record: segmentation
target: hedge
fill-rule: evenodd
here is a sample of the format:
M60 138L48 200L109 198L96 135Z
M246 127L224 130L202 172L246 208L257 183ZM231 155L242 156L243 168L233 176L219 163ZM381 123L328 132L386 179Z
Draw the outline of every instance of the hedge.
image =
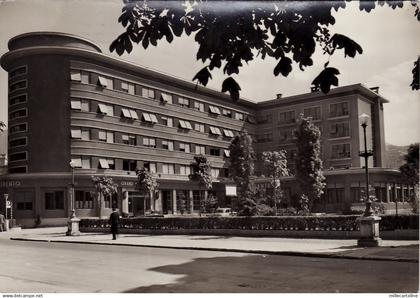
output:
M228 229L251 230L295 230L299 231L312 230L324 230L349 231L360 230L356 219L361 216L351 215L342 215L340 216L286 216L244 217L240 216L234 217L170 217L160 218L148 217L122 218L120 224L120 228L152 230L169 230L192 229ZM397 229L418 229L418 223L419 219L418 215L401 215L397 217L394 215L383 215L380 224L380 230L385 231L391 231ZM106 228L110 226L107 219L82 219L80 222L80 228Z

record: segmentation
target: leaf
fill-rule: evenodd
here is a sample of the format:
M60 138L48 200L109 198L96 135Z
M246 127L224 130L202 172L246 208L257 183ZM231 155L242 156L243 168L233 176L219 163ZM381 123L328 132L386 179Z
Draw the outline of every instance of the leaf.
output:
M323 93L327 93L329 92L332 85L337 86L338 86L338 80L337 75L339 75L340 74L338 70L338 69L331 67L327 67L316 77L312 83L316 88L320 88Z
M364 10L369 13L371 10L375 8L375 1L360 1L359 4L359 8L362 12Z
M346 57L347 55L353 58L355 57L357 51L359 54L363 54L363 50L360 45L355 42L351 39L343 35L339 34L334 34L330 40L334 49L337 48L339 49L344 48L345 56Z
M282 57L281 59L274 69L274 74L276 77L280 73L285 77L289 76L288 75L292 70L292 61L290 58L286 57Z
M225 79L222 84L222 92L229 92L231 97L233 101L235 101L239 100L239 90L241 90L240 86L239 85L232 77L229 77Z
M127 32L124 32L115 40L111 43L110 48L110 52L116 51L118 55L122 55L124 52L125 49L129 54L132 50L132 44L129 36Z
M278 31L275 36L272 43L274 48L277 48L283 46L283 45L286 41L286 36L283 32L279 31Z
M202 69L194 76L193 81L198 80L198 82L204 86L206 86L210 78L211 80L212 78L212 76L207 67L205 67Z

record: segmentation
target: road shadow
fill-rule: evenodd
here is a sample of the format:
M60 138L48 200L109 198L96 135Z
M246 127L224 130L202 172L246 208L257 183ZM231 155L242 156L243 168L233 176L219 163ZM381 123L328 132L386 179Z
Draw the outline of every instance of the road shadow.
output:
M164 284L157 284L129 289L123 293L367 293L418 292L418 263L359 260L286 256L260 255L246 255L242 256L214 257L208 258L197 258L187 263L156 267L148 270L166 274L181 275L174 283Z

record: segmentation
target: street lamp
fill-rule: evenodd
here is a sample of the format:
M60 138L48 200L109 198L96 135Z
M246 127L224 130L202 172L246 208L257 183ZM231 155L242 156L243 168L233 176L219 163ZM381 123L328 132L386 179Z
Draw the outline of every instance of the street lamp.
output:
M68 220L68 229L66 233L67 236L76 236L80 235L79 226L80 218L79 220L76 216L75 207L75 190L74 192L75 185L74 168L76 167L76 163L72 160L69 164L71 169L72 180L71 181L70 202L71 214L69 219Z
M373 154L372 150L367 150L367 148L366 127L368 126L368 122L370 118L370 116L364 113L359 116L359 118L363 129L364 143L364 151L359 151L359 156L364 157L365 161L365 170L366 190L365 189L366 197L366 208L364 214L365 217L372 215L371 205L372 203L369 193L369 183L368 162L368 158L373 155Z

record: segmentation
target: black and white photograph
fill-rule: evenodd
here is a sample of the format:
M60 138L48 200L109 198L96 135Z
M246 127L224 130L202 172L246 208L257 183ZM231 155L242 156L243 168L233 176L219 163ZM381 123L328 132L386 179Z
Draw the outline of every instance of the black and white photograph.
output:
M179 1L127 0L0 0L0 298L44 298L63 295L116 297L156 294L170 296L182 294L245 295L307 296L324 294L397 298L418 298L419 274L420 1L260 1L184 0Z

